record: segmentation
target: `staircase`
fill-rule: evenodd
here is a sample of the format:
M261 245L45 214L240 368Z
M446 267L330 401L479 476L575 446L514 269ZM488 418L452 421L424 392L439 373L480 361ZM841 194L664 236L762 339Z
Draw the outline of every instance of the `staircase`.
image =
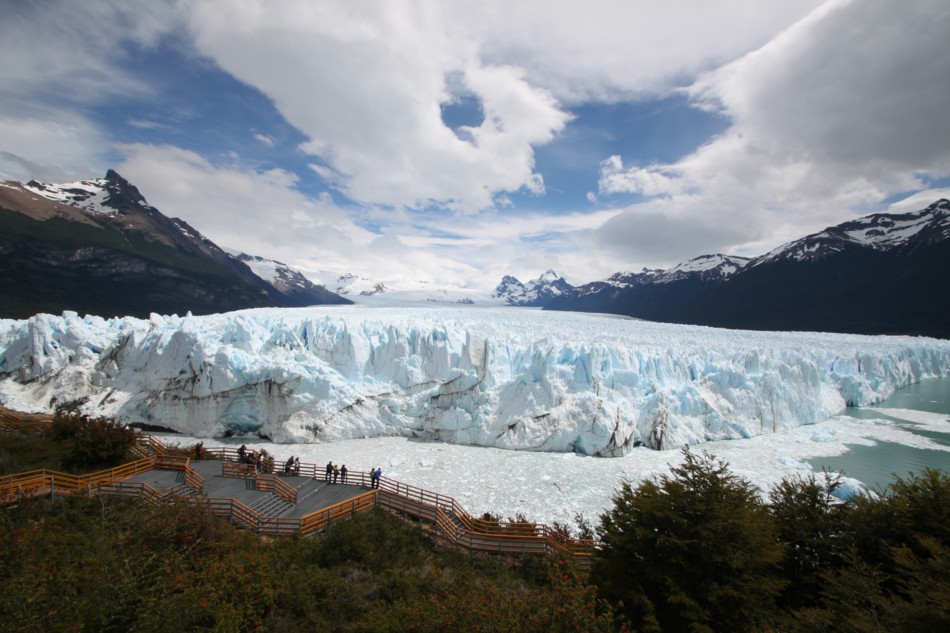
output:
M171 501L180 497L192 497L198 494L196 490L185 481L185 472L183 471L176 476L176 484L167 490L162 498Z
M294 504L286 500L273 492L263 496L249 506L249 509L255 511L265 518L282 516L288 513L295 508Z

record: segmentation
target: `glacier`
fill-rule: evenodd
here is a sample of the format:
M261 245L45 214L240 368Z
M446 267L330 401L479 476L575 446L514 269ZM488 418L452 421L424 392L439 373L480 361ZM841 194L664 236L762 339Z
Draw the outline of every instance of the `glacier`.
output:
M950 374L950 341L913 337L741 331L648 322L609 316L488 307L378 308L359 306L320 306L295 309L259 309L204 316L153 315L148 319L39 314L25 320L0 320L0 400L8 408L48 412L61 402L81 400L86 412L199 437L258 436L282 443L317 443L382 436L416 437L456 444L617 457L637 446L662 449L714 440L746 438L819 422L851 405L863 406L880 401L902 386Z

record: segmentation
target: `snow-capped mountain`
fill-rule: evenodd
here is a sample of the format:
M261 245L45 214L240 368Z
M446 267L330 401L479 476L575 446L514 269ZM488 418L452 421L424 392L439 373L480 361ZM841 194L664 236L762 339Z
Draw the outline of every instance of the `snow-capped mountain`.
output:
M492 297L500 300L504 304L514 306L528 306L535 307L548 305L552 298L566 294L574 288L553 270L548 270L538 278L524 283L520 282L516 277L506 275L492 293Z
M351 273L347 273L337 278L334 284L334 292L343 295L349 295L370 296L382 294L390 290L384 283L355 275Z
M748 329L805 330L883 334L903 333L950 337L950 277L943 274L950 259L950 201L942 199L919 211L901 214L874 214L835 226L786 244L754 260L720 255L701 256L667 270L645 270L640 273L619 273L604 281L586 284L546 305L547 309L615 313L652 320Z
M181 219L167 217L148 204L137 188L111 169L105 177L63 184L0 182L0 219L4 228L0 240L0 317L24 317L40 312L62 313L66 309L90 314L147 316L150 312L199 314L253 307L298 305Z
M275 260L234 251L228 251L231 255L248 266L253 273L272 286L290 301L290 305L301 306L324 304L347 304L352 302L328 290L323 286L312 283L303 273L282 262Z
M939 243L950 238L950 201L942 199L923 209L915 212L900 214L874 214L834 226L781 246L755 260L754 266L780 261L818 261L853 248L860 248L883 252Z

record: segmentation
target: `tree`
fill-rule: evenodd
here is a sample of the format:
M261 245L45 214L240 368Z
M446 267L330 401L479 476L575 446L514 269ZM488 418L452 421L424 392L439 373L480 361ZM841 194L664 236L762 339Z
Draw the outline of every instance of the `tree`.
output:
M127 457L135 441L135 431L107 418L101 417L94 418L81 414L76 405L65 405L58 408L47 434L51 438L64 444L66 450L63 460L63 467L77 472L112 467L121 464Z
M775 599L784 585L779 573L783 549L776 536L773 521L752 485L728 471L727 465L706 453L697 456L684 447L685 463L671 469L671 473L635 486L625 481L613 498L614 507L602 514L598 534L603 542L592 565L592 579L603 597L618 605L637 631L761 631L774 615Z
M785 479L769 492L770 510L774 518L780 541L786 546L783 561L784 576L789 582L782 594L780 602L787 608L798 608L815 604L825 584L822 574L839 566L843 545L844 513L832 504L832 494L840 485L840 475L832 475L825 473L823 482L810 475L806 478Z

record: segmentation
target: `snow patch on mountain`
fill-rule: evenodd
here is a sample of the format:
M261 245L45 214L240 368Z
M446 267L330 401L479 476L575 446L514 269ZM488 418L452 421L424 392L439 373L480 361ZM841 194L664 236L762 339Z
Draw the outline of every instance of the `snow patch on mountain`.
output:
M84 398L87 410L132 423L147 423L202 437L255 433L280 442L318 442L391 435L511 449L572 452L617 457L638 444L660 449L712 440L742 438L820 421L850 405L868 405L913 382L950 374L950 342L923 338L735 331L511 308L453 309L377 309L361 307L322 307L290 310L262 309L199 317L152 316L149 320L40 315L22 321L0 320L0 397L5 405L24 410L51 410L56 403Z
M781 260L814 261L855 246L885 251L922 244L938 242L950 238L950 200L940 199L924 209L908 213L896 214L886 213L869 215L828 228L822 231L785 244L754 260L752 266Z
M71 205L92 213L98 213L115 214L117 210L105 204L111 194L107 188L108 181L104 178L99 178L62 184L53 184L43 183L32 180L22 186L25 190L55 202Z
M506 275L492 293L492 297L498 299L504 304L514 306L544 306L554 297L569 293L574 287L552 270L548 270L536 279L523 283L513 276Z
M670 269L652 275L654 283L666 283L683 279L696 274L704 280L724 280L741 270L750 262L751 258L718 254L700 256L679 264Z
M347 273L337 278L335 283L334 292L343 295L351 295L370 296L385 293L388 289L384 283L355 275L351 273Z

